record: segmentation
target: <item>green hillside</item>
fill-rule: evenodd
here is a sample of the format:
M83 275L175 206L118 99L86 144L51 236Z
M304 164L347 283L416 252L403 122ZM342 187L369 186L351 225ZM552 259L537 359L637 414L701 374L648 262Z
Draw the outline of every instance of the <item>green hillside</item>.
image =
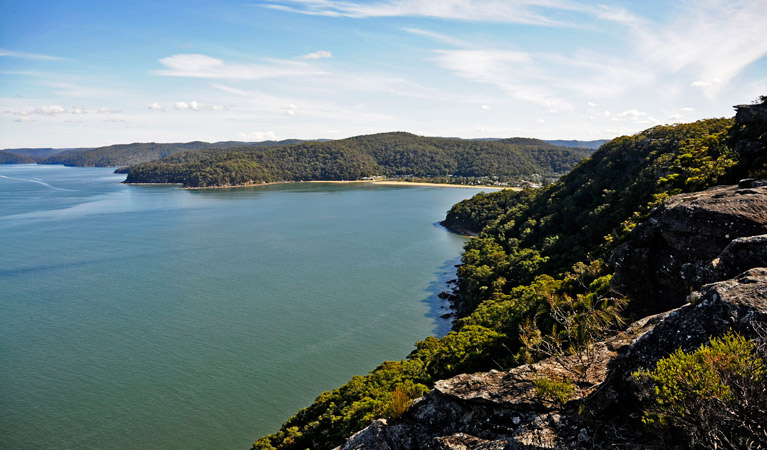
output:
M182 154L131 167L126 183L180 183L188 187L230 186L279 181L353 180L374 176L427 178L450 182L467 178L494 177L498 180L517 179L535 175L554 175L564 173L588 154L586 150L557 147L539 140L518 138L493 141L484 141L423 137L401 132L352 137L344 140L321 142L306 142L267 149L250 147L236 148L218 152L205 151Z
M30 157L9 152L5 151L0 151L0 164L25 164L34 163L37 161Z

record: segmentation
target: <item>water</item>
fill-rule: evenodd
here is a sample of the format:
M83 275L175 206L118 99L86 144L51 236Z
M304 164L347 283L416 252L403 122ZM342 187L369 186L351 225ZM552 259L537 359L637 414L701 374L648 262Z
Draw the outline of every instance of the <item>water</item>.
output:
M169 186L127 186L110 169L28 165L0 167L0 448L245 449L259 436L276 431L282 422L325 390L331 389L387 360L404 358L418 339L445 332L449 324L440 318L442 302L435 297L453 273L465 239L436 226L451 205L477 192L469 189L385 186L365 184L293 184L241 189L191 191Z

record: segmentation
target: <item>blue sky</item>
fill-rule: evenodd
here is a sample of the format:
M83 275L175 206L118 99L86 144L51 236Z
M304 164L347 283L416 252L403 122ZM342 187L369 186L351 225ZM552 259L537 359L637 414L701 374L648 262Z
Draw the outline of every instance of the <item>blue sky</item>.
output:
M655 125L734 115L731 105L750 102L767 91L767 0L632 1L598 2L567 0L275 0L235 2L202 0L106 2L105 1L0 1L0 148L98 146L113 143L332 138L388 131L407 131L423 135L472 138L524 136L551 139L599 139L634 133Z

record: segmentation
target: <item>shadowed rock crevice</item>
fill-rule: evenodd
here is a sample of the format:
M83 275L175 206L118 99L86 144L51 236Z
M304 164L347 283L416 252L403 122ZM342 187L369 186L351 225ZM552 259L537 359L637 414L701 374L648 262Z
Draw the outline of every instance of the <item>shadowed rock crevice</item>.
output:
M699 192L672 197L651 214L650 218L633 231L629 241L616 249L609 260L615 272L611 285L614 290L632 299L628 313L641 317L681 306L690 292L708 283L725 279L752 267L767 265L767 252L762 244L765 240L754 237L767 234L767 181L752 181L743 186L722 186Z

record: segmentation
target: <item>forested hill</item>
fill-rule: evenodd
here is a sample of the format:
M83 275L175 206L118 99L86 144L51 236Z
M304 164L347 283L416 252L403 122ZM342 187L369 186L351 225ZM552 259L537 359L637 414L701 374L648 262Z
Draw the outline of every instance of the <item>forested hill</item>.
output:
M32 158L27 156L5 151L0 151L0 164L23 164L34 163L37 161Z
M620 313L626 301L610 293L611 270L606 258L649 213L666 198L679 193L697 191L749 177L767 177L767 119L736 123L731 119L711 119L688 124L655 127L635 135L613 139L555 183L542 189L480 194L453 207L445 225L477 232L479 236L467 243L458 272L457 302L463 307L451 333L441 338L429 337L415 344L415 349L404 361L386 361L367 375L355 377L345 385L320 395L315 402L292 417L275 433L255 441L253 450L331 449L378 417L389 419L389 424L405 414L410 400L419 397L438 381L458 374L509 368L547 356L547 350L569 352L590 348L593 342L620 328ZM767 96L760 99L759 111L767 112ZM573 387L572 381L560 380L555 386ZM547 395L543 384L539 395Z
M9 148L1 150L3 151L32 158L38 160L67 151L81 151L90 150L90 148Z
M567 147L584 148L595 150L605 143L610 141L606 139L601 139L599 140L584 141L576 140L545 140L545 142L555 145Z
M280 181L355 180L373 176L454 179L458 177L499 177L496 179L517 179L536 175L549 176L566 172L589 153L585 150L559 147L534 139L515 138L492 141L481 141L417 136L403 131L354 137L341 140L322 142L306 142L266 149L249 147L235 148L218 152L205 151L185 153L131 167L126 183L180 183L188 187L234 186Z
M204 149L225 149L244 146L259 147L265 147L292 144L300 141L296 140L287 140L283 141L266 141L255 143L250 143L235 141L227 141L211 143L198 141L183 143L138 143L114 145L84 150L78 149L64 151L40 160L41 164L63 164L67 166L90 167L105 167L128 166L159 159L171 155L183 152Z

